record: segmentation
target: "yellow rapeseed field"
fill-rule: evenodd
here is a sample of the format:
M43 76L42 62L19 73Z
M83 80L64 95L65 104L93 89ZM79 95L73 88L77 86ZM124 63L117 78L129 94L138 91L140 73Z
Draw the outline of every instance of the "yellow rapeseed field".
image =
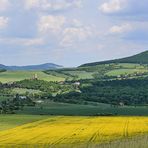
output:
M27 124L11 129L3 131L0 132L0 147L7 147L12 146L16 148L18 147L22 148L23 146L28 148L29 147L34 147L41 148L53 146L53 147L64 146L66 147L71 145L72 147L78 145L76 146L84 145L88 146L92 144L97 144L111 141L124 138L130 137L136 135L142 135L148 133L148 117L68 117L61 116L57 117L53 117L32 123Z

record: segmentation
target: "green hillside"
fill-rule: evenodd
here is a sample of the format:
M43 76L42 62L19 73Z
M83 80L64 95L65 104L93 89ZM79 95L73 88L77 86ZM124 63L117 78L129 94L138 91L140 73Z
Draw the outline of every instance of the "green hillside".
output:
M148 115L148 111L146 106L148 105L148 65L147 61L148 51L134 56L121 59L103 62L100 64L93 63L84 65L79 67L73 68L50 69L45 71L1 71L0 76L0 112L8 114L12 113L25 114L66 115L107 115L109 112L113 115ZM25 101L21 100L25 97ZM101 107L97 105L101 103ZM52 107L57 106L54 108Z
M66 79L62 77L58 77L53 75L49 75L41 71L7 71L5 72L1 72L0 75L0 82L5 83L19 81L26 79L29 79L33 78L33 77L36 73L38 77L38 79L48 81L62 81Z
M140 64L148 64L148 51L146 51L139 54L136 54L136 55L124 58L112 60L98 62L85 64L80 66L80 67L93 66L103 64L119 63L133 63L137 64L135 63Z

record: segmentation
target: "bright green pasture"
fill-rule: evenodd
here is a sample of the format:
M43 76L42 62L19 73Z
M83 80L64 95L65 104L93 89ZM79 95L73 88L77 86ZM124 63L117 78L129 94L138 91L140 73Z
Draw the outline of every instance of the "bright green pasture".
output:
M119 68L120 67L127 69L125 68L129 69L128 68L132 69L141 68L145 68L143 66L139 64L125 63L120 63L116 64Z
M64 71L65 74L69 74L73 76L77 76L79 80L80 79L92 79L93 77L94 72L93 74L93 72L79 71Z
M13 93L22 94L28 93L33 94L41 93L41 91L37 90L30 89L20 88L14 88L12 91Z
M129 74L134 74L136 72L140 73L147 72L148 72L148 70L144 69L115 69L117 70L112 70L106 73L107 75L111 76L115 76Z
M34 74L37 74L38 75L38 79L48 81L62 81L66 78L60 77L59 77L51 75L45 74L44 72L38 71L5 71L7 72L0 73L0 82L5 83L9 82L20 81L25 79L29 79L33 78Z

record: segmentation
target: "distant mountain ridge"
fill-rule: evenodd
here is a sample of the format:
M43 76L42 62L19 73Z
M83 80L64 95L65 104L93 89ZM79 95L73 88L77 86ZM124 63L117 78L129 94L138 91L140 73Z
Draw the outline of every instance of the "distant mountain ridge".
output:
M91 63L84 64L79 67L94 66L102 64L118 63L128 63L143 64L148 64L148 50L146 51L141 53L128 57L117 59L104 61Z
M20 66L8 66L1 64L0 65L0 69L11 70L41 70L56 69L61 68L64 66L54 64L52 63L44 63L46 64L34 65Z

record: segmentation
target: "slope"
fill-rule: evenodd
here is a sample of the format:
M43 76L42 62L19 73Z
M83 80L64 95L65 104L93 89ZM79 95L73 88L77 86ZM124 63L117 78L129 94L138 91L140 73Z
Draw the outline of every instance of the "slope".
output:
M132 56L119 59L111 60L104 61L91 63L84 64L79 67L81 67L94 66L102 64L106 64L117 63L128 63L143 64L148 64L148 51L147 51L140 53Z

